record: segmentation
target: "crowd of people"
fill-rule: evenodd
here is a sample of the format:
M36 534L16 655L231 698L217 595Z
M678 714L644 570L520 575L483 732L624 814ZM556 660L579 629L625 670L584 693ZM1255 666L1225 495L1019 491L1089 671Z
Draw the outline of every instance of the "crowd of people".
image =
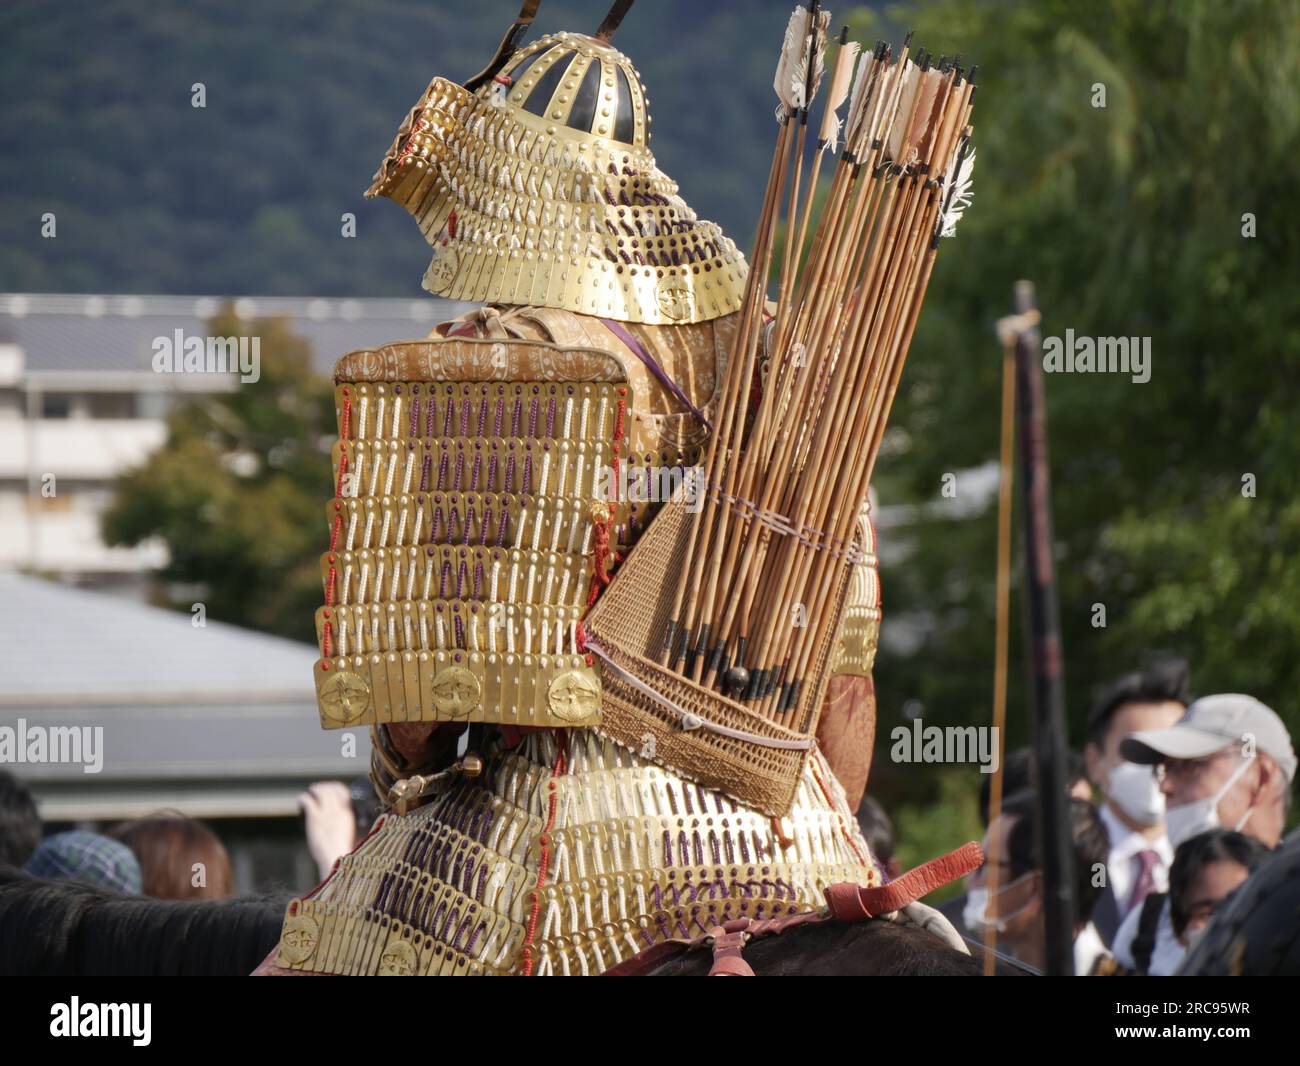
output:
M9 865L38 878L74 881L124 894L163 900L223 900L235 896L235 878L230 856L217 834L207 825L173 810L163 810L145 817L120 822L101 832L77 829L46 834L33 795L14 775L0 769L0 865ZM336 860L351 851L356 841L356 819L348 786L339 781L315 782L299 796L299 807L304 816L307 847L323 880Z
M1068 817L1074 874L1074 973L1173 975L1218 911L1275 853L1282 841L1297 762L1291 739L1278 714L1249 695L1230 694L1188 699L1186 665L1174 662L1123 678L1092 709L1083 753L1071 752L1067 767ZM12 775L0 769L0 863L53 884L80 883L110 893L163 900L229 900L236 894L231 859L212 829L175 811L163 811L95 832L80 829L47 833L31 793ZM986 943L990 930L1002 959L1032 973L1046 968L1045 884L1035 822L1038 812L1033 761L1025 748L1002 759L1002 803L992 811L990 779L984 779L980 800L987 863L967 879L964 893L939 908L970 944ZM322 878L357 842L357 817L348 787L338 782L320 782L300 795L307 845ZM859 822L886 881L900 875L890 818L870 795L859 808Z
M1071 753L1067 773L1075 901L1074 970L1075 974L1164 976L1175 974L1215 913L1280 846L1290 805L1297 758L1288 732L1277 713L1247 694L1220 694L1189 700L1186 664L1169 661L1116 682L1091 711L1083 754ZM1025 749L1009 752L1002 765L1004 802L991 813L986 779L981 798L986 864L968 879L965 893L940 908L967 939L982 943L991 927L999 950L1036 972L1045 964L1044 878L1034 829L1037 809L1030 752ZM858 814L866 832L880 836L883 811L869 800ZM892 854L893 840L874 844L879 853Z

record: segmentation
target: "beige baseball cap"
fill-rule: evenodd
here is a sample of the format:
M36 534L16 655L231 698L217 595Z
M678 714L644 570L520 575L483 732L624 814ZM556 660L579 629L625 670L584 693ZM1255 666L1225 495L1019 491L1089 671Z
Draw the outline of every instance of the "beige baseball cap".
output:
M1170 759L1190 760L1206 757L1251 737L1256 751L1266 752L1277 762L1290 782L1294 780L1298 762L1287 729L1276 713L1254 697L1242 694L1218 694L1204 697L1193 702L1175 725L1166 729L1131 733L1120 742L1121 758L1140 764L1155 764Z

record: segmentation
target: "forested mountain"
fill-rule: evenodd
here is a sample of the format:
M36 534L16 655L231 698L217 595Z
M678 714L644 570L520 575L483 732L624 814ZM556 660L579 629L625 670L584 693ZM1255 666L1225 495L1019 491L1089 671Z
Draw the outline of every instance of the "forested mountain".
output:
M415 296L426 261L425 247L405 214L388 201L363 201L362 194L403 117L435 73L460 81L483 68L518 9L514 0L183 0L75 0L65 3L10 0L0 8L0 191L0 290ZM716 221L747 249L775 134L771 77L791 0L642 0L627 17L616 39L643 74L654 118L652 149L698 214ZM609 5L603 0L545 0L531 36L562 29L593 33ZM356 238L341 237L343 212L357 215ZM56 239L42 238L42 215L56 214ZM206 107L192 107L194 84L204 85Z

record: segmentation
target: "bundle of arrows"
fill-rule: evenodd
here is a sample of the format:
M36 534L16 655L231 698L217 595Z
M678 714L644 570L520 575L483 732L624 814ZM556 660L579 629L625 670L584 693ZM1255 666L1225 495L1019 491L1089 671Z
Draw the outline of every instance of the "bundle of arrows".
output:
M776 71L778 132L737 333L705 462L708 499L691 517L686 561L662 644L661 664L795 730L809 724L792 720L823 628L833 623L837 567L856 562L855 531L941 237L950 235L968 202L974 154L969 143L975 69L964 70L959 59L910 52L910 35L898 51L880 42L868 55L840 33L809 173L805 176L809 111L824 78L829 15L815 3L794 10ZM839 150L828 192L816 196L824 157Z

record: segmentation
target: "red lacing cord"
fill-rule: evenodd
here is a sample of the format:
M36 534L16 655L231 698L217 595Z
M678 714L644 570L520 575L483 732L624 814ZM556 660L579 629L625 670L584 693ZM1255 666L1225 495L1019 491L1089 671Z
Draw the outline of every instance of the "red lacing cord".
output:
M608 585L611 579L607 569L610 558L609 531L610 521L609 516L593 520L593 575L586 606L588 610L594 605L602 589Z
M586 610L590 612L604 588L608 586L612 578L609 572L610 562L618 563L617 553L611 550L609 536L611 519L616 510L616 503L610 502L608 515L593 519L593 568L592 579L586 603ZM613 461L613 483L616 500L619 495L619 481L621 442L624 437L625 416L627 403L625 386L617 389L619 397L612 443ZM579 651L584 653L587 665L593 665L592 655L586 651L586 633L581 619L576 625L576 642Z
M861 849L842 820L839 826L840 832L851 849L859 858L863 865L872 865L873 856L869 854L864 856ZM809 760L809 767L815 782L827 802L833 809L835 805L829 789L823 780L815 761Z
M333 624L329 621L331 614L329 609L333 607L337 594L337 576L335 552L341 527L342 519L341 503L335 503L336 511L330 535L330 565L325 592L326 601L324 617L327 621L323 627L322 644L323 659L330 659L332 651L332 636ZM352 402L349 389L345 387L342 392L344 398L342 420L340 434L341 441L346 441L350 433L350 419ZM347 453L341 447L338 476L336 482L336 496L341 497L343 481L347 468ZM328 662L322 664L322 669L329 669Z
M587 637L584 622L580 620L576 623L575 632L575 640L578 651L584 655L585 661L587 666L592 666L594 662L592 653L587 650Z
M565 730L552 730L557 744L557 753L552 772L552 777L548 782L548 816L539 839L541 847L537 880L531 895L530 909L523 949L523 976L531 976L534 969L533 948L540 912L542 892L546 884L550 862L550 833L553 828L558 806L557 778L568 772L566 756L567 744Z
M608 515L593 519L593 578L586 605L588 611L594 605L602 589L610 583L609 564L617 561L617 555L610 550L609 529L612 516L616 510L616 504L611 502ZM612 447L613 457L613 481L616 500L619 494L619 480L621 441L623 437L624 419L626 409L625 388L617 389L621 397L618 401Z
M410 133L397 161L399 166L405 163L408 157L415 148L415 135L426 128L428 124L425 119L420 118L413 124L411 133Z
M626 407L626 387L619 387L617 391L620 397L618 401L612 446L613 460L613 480L615 499L619 499L619 478L621 442L624 436L624 419Z

